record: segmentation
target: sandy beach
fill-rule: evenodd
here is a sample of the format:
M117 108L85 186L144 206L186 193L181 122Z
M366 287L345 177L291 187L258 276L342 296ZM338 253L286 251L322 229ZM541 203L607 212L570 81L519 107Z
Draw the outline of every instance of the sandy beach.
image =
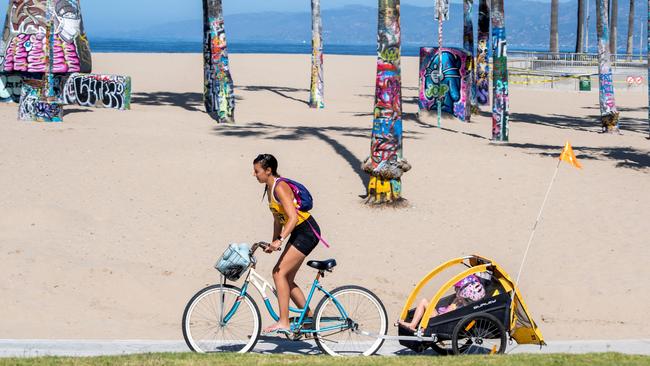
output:
M94 54L93 72L129 75L133 78L132 111L115 111L68 106L63 124L24 123L16 121L17 105L0 104L0 338L182 339L180 321L185 304L198 289L219 279L212 265L229 243L272 239L272 217L261 197L262 189L252 175L252 159L260 152L274 153L280 161L279 173L303 182L316 198L313 212L332 248L318 247L310 259L336 258L339 265L324 281L327 287L356 283L374 291L385 303L392 324L415 283L431 269L450 258L475 253L491 258L516 276L527 241L565 140L570 140L585 169L579 171L562 164L519 284L535 320L547 340L647 338L650 321L647 316L650 240L646 226L650 211L650 142L647 137L647 88L616 91L624 135L599 134L597 84L592 93L512 87L510 144L490 144L491 118L487 108L469 124L445 118L442 129L434 128L433 120L417 118L417 58L402 59L404 106L404 156L414 167L402 178L406 209L373 209L361 204L368 178L359 165L369 155L374 87L375 58L362 56L325 56L325 110L308 109L309 55L230 55L237 100L235 125L218 125L202 111L202 57L198 54ZM259 272L269 275L277 256L259 255ZM305 266L298 275L306 289L315 272Z

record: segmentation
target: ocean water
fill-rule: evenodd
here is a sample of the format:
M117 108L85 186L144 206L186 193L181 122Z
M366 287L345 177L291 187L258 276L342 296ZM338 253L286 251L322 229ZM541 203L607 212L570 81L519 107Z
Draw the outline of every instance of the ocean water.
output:
M120 39L90 39L91 51L101 53L202 53L202 41L156 40ZM232 41L228 43L228 53L245 53L290 54L311 54L311 43L261 43ZM350 45L324 44L324 54L351 55L376 55L376 44L362 45ZM424 46L435 46L433 45L422 45L402 44L402 56L419 56L419 47ZM509 51L531 51L546 52L546 49L531 47L518 47L509 45ZM451 43L443 45L447 47L463 47L460 43ZM572 52L567 49L560 52Z
M105 53L109 52L114 53L126 52L141 53L202 53L202 42L198 41L156 40L98 39L91 39L90 44L92 52ZM228 42L228 53L263 53L286 54L312 54L311 43L293 44L271 43L258 43L236 42ZM324 52L327 54L354 55L376 55L376 45L324 45ZM402 45L402 54L406 56L415 56L419 55L419 46L414 46Z

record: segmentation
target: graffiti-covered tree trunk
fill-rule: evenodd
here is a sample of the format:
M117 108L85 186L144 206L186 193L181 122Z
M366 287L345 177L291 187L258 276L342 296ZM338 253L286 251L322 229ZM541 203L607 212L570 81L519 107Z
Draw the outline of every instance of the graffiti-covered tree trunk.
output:
M613 56L617 54L617 35L618 13L618 0L611 0L611 16L609 24L610 24L610 35L609 42L610 52Z
M635 11L634 6L635 0L630 0L629 3L628 25L628 29L626 47L626 52L628 59L632 60L631 59L633 55L633 47L634 23ZM642 37L642 35L639 36Z
M489 75L488 50L490 23L490 0L479 0L478 31L477 41L476 76L477 93L476 94L478 103L481 105L485 105L489 103Z
M230 74L222 7L222 0L203 0L204 44L204 102L207 113L219 123L226 122L234 122L234 109L235 105L233 81Z
M618 130L618 122L619 114L616 107L614 95L614 89L611 66L609 43L609 36L608 7L607 0L597 0L597 25L598 45L599 67L599 97L601 124L603 132L613 132Z
M493 66L493 93L492 116L492 140L507 142L509 139L509 97L508 80L507 57L507 50L504 7L504 0L492 0L492 4L491 8L492 14L492 44Z
M551 53L556 54L559 52L558 45L558 18L559 4L558 0L551 0L551 15L549 49Z
M470 99L471 113L478 113L477 93L476 82L476 69L474 59L474 36L472 12L473 8L473 0L464 0L464 10L463 45L464 49L470 53L469 63L471 62L469 79L470 81Z
M312 54L310 98L309 105L313 108L324 108L324 90L323 67L322 25L320 7L320 0L311 0L312 12Z
M378 53L376 79L375 102L373 126L371 140L371 156L363 163L362 169L371 175L368 190L368 203L387 203L396 202L401 199L401 175L410 169L410 165L402 158L402 110L400 61L401 43L400 16L400 0L378 0Z
M575 53L582 53L584 48L584 39L585 17L585 0L578 0L577 16L578 22L577 20L576 39Z

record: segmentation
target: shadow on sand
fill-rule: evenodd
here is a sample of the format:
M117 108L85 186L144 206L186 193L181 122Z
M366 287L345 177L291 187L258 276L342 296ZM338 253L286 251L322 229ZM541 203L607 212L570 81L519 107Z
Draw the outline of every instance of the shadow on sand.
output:
M337 134L340 136L361 138L369 141L371 134L371 130L367 128L333 126L329 127L297 126L294 127L282 126L259 122L249 124L240 126L236 125L219 125L214 127L214 132L219 135L235 137L292 141L301 140L309 138L316 138L326 143L340 156L345 160L350 167L358 176L365 190L369 182L369 176L361 168L362 160L353 154L346 146L339 142L332 134ZM412 138L417 138L415 133L407 133Z
M288 93L305 93L309 94L310 90L306 89L288 87L274 86L267 86L245 85L235 86L235 91L239 90L250 91L254 92L257 91L268 91L287 99L309 105L309 101L288 95Z

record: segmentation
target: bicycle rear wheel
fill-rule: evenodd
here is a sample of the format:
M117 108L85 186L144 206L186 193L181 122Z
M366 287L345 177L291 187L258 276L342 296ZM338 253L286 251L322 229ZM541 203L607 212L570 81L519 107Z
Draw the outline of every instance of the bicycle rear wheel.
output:
M386 311L380 299L370 291L358 286L343 286L332 291L330 296L325 296L318 305L315 311L314 323L316 331L316 343L323 352L333 356L368 356L374 354L382 345L384 340L381 336L386 335L388 324Z
M201 290L193 296L186 306L183 316L182 327L184 338L189 348L193 351L201 353L210 352L235 352L244 353L250 351L255 345L259 337L261 325L261 318L258 307L254 301L248 294L240 299L241 289L230 285L212 285Z

